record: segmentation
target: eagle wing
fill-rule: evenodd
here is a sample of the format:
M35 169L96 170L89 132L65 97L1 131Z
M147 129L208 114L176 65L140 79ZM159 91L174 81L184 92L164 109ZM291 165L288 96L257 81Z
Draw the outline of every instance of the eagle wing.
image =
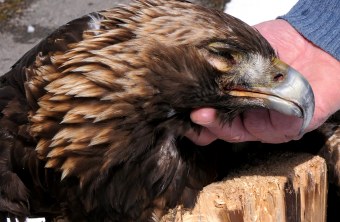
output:
M34 90L35 96L30 93L26 95L25 85L28 79L32 78L32 73L27 67L49 65L51 62L48 56L50 53L57 52L61 53L67 51L70 44L81 41L84 31L98 28L97 23L102 17L97 13L91 13L91 14L75 20L61 27L46 38L25 54L14 64L9 72L0 77L0 178L0 218L5 220L7 216L15 215L23 220L34 207L30 202L29 192L31 192L31 200L34 195L29 189L33 187L44 187L42 180L44 176L44 164L37 158L35 150L37 141L29 132L28 118L31 111L36 109L39 96L43 95L43 88ZM8 215L1 212L10 212ZM39 195L44 195L41 191ZM41 204L42 209L44 204ZM24 176L26 174L31 176Z

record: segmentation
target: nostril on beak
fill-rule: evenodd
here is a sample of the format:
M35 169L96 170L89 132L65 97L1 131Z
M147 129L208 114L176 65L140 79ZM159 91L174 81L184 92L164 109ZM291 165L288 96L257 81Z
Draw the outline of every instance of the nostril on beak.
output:
M275 82L279 82L283 80L284 79L284 75L282 73L278 73L274 76L273 81Z

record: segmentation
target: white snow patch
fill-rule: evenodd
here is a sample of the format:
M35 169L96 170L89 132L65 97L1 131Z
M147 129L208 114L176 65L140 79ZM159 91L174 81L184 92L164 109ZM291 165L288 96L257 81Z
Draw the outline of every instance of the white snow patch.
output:
M250 25L254 25L264 21L272 20L277 18L277 17L285 14L296 4L298 0L232 0L231 2L226 4L225 12L229 14L242 20Z
M35 32L35 27L32 25L28 25L27 27L27 31L28 33L32 33Z

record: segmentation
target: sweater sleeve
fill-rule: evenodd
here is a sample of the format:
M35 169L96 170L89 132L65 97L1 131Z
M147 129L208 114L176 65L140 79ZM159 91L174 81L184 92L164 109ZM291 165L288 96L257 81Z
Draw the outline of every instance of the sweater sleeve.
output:
M340 62L340 0L299 0L295 6L285 15L278 17L281 19L283 19L290 23L297 31L307 39L330 54L334 57Z

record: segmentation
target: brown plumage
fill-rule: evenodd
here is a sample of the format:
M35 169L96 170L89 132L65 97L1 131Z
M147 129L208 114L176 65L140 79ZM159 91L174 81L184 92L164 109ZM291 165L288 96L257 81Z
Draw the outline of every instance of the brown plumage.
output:
M198 191L205 185L223 176L223 157L220 150L198 148L183 137L190 128L199 131L200 127L190 122L190 111L200 107L212 107L218 109L221 123L226 123L249 107L271 107L263 98L237 96L239 91L252 91L254 84L258 95L262 89L276 87L288 75L287 66L280 62L268 42L255 30L236 19L220 12L180 1L145 0L132 3L126 6L90 14L62 26L24 55L0 80L0 218L10 217L22 220L28 216L45 216L49 219L60 217L70 221L157 221L167 209L179 204L189 207L193 205Z

